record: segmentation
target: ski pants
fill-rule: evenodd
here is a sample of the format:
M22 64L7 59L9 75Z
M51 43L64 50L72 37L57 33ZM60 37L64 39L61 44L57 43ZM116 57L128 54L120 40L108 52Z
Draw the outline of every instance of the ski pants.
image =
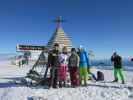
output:
M70 74L71 84L73 86L79 86L80 82L79 81L79 72L78 67L69 67Z
M51 70L51 82L50 86L55 87L57 86L58 78L58 69L53 67Z
M115 79L119 80L124 81L123 69L121 68L114 68L114 75ZM119 75L119 76L118 77L118 75Z
M88 78L88 74L87 67L82 66L81 65L79 69L80 73L80 83L82 86L82 80L84 80L84 85L88 84L87 83Z

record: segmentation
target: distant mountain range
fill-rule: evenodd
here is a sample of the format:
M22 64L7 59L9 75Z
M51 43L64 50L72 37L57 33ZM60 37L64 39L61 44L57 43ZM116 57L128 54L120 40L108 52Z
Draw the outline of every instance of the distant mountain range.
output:
M111 63L110 59L94 59L92 60L91 61L91 66L96 66L98 68L111 69L113 68ZM133 72L133 61L129 61L129 59L125 59L127 58L123 59L123 65L124 69L128 70L132 70ZM18 54L12 53L13 54L9 53L11 54L0 54L0 61L8 60L13 57L17 55Z
M0 54L0 61L7 60L8 60L16 55L17 54L13 54L10 53L6 54Z
M95 60L95 59L91 61L91 65L100 66L112 66L111 60L109 59L103 59ZM133 61L129 61L129 59L125 59L127 58L123 59L123 66L132 66L133 68Z
M110 60L111 59L100 59L102 60L98 59L100 60L92 60L91 63L92 66L95 66L100 69L113 69L113 66ZM129 59L123 59L123 65L122 63L124 70L133 71L133 61L129 61Z

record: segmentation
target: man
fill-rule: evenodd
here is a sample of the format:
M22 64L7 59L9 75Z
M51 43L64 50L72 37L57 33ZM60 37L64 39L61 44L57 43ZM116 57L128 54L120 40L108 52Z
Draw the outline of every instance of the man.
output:
M50 73L51 77L51 79L50 88L52 85L53 88L57 88L58 77L58 73L59 59L58 61L59 53L59 45L60 44L56 43L55 42L53 50L49 53L48 58L48 66L51 67L51 75Z
M125 83L124 78L122 64L122 60L121 56L120 56L115 52L114 52L111 58L111 61L114 65L114 76L115 80L114 78L113 82L118 82L119 78L118 77L118 73L122 82L123 85Z

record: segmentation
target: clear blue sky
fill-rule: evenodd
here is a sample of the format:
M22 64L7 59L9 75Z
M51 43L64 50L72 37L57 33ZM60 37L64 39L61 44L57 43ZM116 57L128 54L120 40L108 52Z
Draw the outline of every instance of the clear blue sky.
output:
M84 45L88 49L92 49L97 57L109 57L112 53L112 49L116 49L121 55L126 57L133 56L133 44L132 46L133 40L133 0L0 0L0 53L11 53L16 51L15 47L17 43L22 44L26 44L45 45L53 33L56 25L51 21L57 16L62 16L68 21L62 25L65 31L72 39L74 46L78 47L80 44Z

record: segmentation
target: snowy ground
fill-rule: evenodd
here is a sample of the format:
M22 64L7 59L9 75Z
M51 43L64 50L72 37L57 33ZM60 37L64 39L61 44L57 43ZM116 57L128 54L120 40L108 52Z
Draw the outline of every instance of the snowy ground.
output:
M20 79L20 78L24 77L30 68L31 64L30 66L26 66L22 68L16 67L18 66L11 65L9 61L1 61L0 64L0 100L33 100L34 97L34 100L133 100L133 72L123 72L125 73L126 83L127 84L123 85L119 83L109 83L113 78L112 71L108 70L100 70L105 73L105 78L106 82L104 83L100 83L89 82L87 87L70 88L54 89L46 89L43 87L32 87L32 88L24 86L16 85L12 83L11 82L11 81ZM92 69L92 71L96 72L96 69Z

